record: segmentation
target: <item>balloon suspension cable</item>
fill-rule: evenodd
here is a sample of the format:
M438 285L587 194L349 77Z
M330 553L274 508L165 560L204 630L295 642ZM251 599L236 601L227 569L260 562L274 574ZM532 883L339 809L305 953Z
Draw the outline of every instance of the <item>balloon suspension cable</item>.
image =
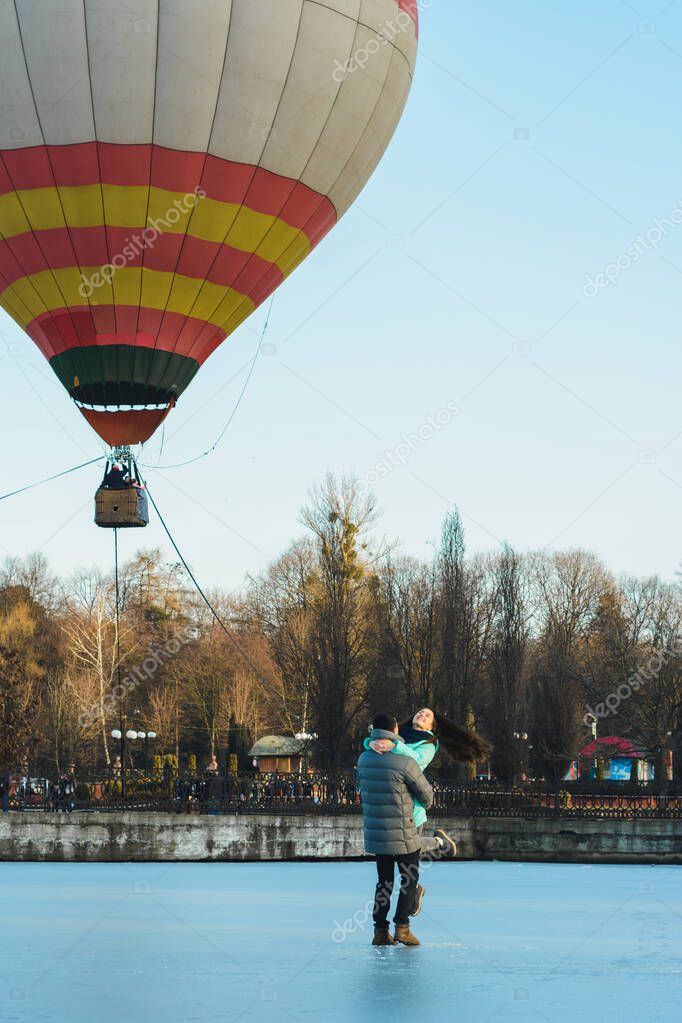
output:
M125 695L121 682L121 584L119 580L119 529L114 529L113 534L113 581L115 581L116 607L116 666L119 700L119 728L121 735L119 742L119 757L121 761L121 796L125 804L126 796L126 714Z
M16 496L44 484L63 477L82 469L102 461L107 456L100 456L94 459L40 480L28 485L0 496L0 501Z
M254 672L263 685L273 693L271 694L284 703L283 698L278 694L272 691L272 686L262 676L260 670L247 653L218 613L200 585L179 548L157 505L153 496L149 490L147 482L142 478L137 464L133 457L133 464L152 505L165 532L174 550L198 593L215 620L242 658Z
M114 528L114 558L115 580L115 609L116 643L117 683L118 683L120 728L121 735L120 742L120 755L122 772L124 767L125 715L121 684L121 661L120 638L120 595L119 570L118 528Z
M201 454L183 462L169 465L144 465L145 468L168 470L183 467L197 462L211 454L218 446L224 437L232 423L246 394L262 349L265 337L268 329L274 301L274 293L268 308L266 317L255 352L250 364L246 379L236 402L224 427L212 446Z

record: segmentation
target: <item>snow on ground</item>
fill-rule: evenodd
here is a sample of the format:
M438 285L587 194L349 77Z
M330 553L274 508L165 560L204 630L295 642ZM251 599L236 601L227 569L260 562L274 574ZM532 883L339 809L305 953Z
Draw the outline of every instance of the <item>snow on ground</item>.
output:
M11 1023L231 1023L302 1023L320 1020L337 1023L425 1021L555 1023L589 1019L605 1023L678 1021L682 1004L682 867L549 865L456 862L431 865L423 879L428 891L421 916L413 924L423 947L374 949L364 908L375 884L373 864L0 864L0 1021Z

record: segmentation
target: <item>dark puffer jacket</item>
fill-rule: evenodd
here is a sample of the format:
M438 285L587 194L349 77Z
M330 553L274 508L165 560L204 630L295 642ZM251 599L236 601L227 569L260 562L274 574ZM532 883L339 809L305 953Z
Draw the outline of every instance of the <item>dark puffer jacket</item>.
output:
M390 855L403 855L417 851L421 844L414 822L414 801L415 797L427 810L433 802L433 790L413 758L392 753L378 754L369 749L359 757L357 777L363 803L365 848L368 853ZM371 739L396 738L393 733L375 729L371 735Z

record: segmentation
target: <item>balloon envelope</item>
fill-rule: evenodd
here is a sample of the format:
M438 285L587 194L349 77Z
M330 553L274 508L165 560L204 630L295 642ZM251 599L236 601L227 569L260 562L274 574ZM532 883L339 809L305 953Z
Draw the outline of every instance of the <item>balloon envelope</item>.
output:
M392 137L408 95L416 58L417 0L215 0L45 0L0 0L0 205L0 304L35 342L95 430L111 444L137 443L149 438L208 357L284 280L337 222L367 182Z

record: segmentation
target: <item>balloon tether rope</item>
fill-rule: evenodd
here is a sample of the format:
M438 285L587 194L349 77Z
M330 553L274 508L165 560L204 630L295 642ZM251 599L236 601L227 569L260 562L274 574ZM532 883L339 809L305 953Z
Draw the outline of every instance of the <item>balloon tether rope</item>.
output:
M275 698L284 704L285 702L281 696L272 690L272 686L263 677L259 669L218 613L199 583L179 548L164 519L152 494L149 490L147 482L141 476L138 465L133 458L133 464L139 479L144 487L161 524L173 548L191 581L218 625L222 630L239 654L254 672L256 676Z
M0 501L16 496L44 484L68 475L88 466L101 462L105 456L100 456L94 459L35 482L0 496Z
M245 396L254 372L264 341L270 320L274 299L274 294L270 302L266 317L253 358L252 358L245 382L227 421L221 432L211 447L199 455L183 462L169 465L144 465L145 468L165 470L183 467L197 462L211 454L218 446L226 434L236 415Z

